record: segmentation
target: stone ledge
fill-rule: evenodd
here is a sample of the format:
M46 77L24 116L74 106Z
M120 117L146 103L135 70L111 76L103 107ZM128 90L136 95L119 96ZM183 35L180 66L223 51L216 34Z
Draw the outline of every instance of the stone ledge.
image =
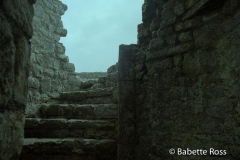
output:
M31 118L27 118L25 122L25 138L65 138L69 137L90 138L111 138L116 139L117 134L115 130L116 124L116 120L86 120L72 119L68 120L63 118L53 119L43 119Z
M60 93L60 97L58 98L62 101L73 102L80 102L84 100L92 99L97 98L104 98L112 95L112 92L113 88L111 87L107 88L100 88L92 90L82 91L66 92L64 92ZM92 103L95 103L93 99ZM97 100L96 103L98 103Z
M103 154L106 155L111 155L116 154L117 149L117 145L116 140L108 139L103 139L99 140L93 139L83 139L69 138L65 139L53 138L44 138L40 139L36 138L28 138L24 139L24 144L21 157L27 154L37 154L46 155L50 154L55 155L53 154L60 155L58 154L65 155L86 155L84 154L93 155Z
M115 104L87 104L83 105L79 104L54 104L50 105L42 105L39 110L38 116L42 118L58 118L77 119L117 119L118 115L118 106Z

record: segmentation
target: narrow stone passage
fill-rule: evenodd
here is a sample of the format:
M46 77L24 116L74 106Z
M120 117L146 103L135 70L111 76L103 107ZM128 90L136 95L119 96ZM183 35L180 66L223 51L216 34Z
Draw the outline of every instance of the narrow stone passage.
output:
M114 87L107 87L105 88L89 89L82 91L66 92L62 92L57 100L54 104L42 104L40 108L38 109L37 118L26 118L25 127L25 135L24 144L20 160L81 160L113 160L117 159L117 134L116 130L117 124L117 106L113 101L113 91Z

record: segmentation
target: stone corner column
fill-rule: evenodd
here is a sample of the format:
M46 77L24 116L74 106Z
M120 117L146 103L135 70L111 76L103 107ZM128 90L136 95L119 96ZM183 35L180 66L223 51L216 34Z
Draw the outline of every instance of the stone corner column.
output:
M134 159L134 157L135 147L138 142L138 140L136 134L136 121L135 96L135 91L134 87L135 83L134 64L134 54L137 47L137 45L136 45L130 44L132 45L120 45L119 48L118 72L118 82L119 100L118 109L119 117L118 115L119 120L119 124L118 125L119 129L118 138L118 160L133 159Z

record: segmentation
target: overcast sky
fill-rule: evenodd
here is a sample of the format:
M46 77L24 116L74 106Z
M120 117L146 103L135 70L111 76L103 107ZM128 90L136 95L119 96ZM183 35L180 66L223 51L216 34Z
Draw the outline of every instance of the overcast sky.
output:
M62 2L68 6L68 9L62 17L64 28L68 30L67 37L63 37L60 42L63 43L66 48L66 55L68 56L71 63L74 63L76 72L84 72L107 71L107 68L114 64L118 61L118 50L120 44L137 44L137 25L142 23L142 18L141 7L144 1L145 0L62 0Z

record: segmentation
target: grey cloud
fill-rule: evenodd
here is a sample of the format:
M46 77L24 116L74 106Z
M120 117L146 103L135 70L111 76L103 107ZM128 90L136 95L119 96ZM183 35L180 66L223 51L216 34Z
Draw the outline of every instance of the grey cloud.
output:
M68 55L71 63L74 63L77 72L85 72L102 71L106 71L108 67L116 63L118 56L118 46L121 44L128 44L137 42L137 25L141 23L141 7L144 0L136 0L132 1L126 0L114 0L116 1L108 0L87 0L62 0L63 3L68 5L68 9L65 14L62 18L64 27L68 30L68 34L66 38L62 38L61 41L65 45L66 49L66 55Z

